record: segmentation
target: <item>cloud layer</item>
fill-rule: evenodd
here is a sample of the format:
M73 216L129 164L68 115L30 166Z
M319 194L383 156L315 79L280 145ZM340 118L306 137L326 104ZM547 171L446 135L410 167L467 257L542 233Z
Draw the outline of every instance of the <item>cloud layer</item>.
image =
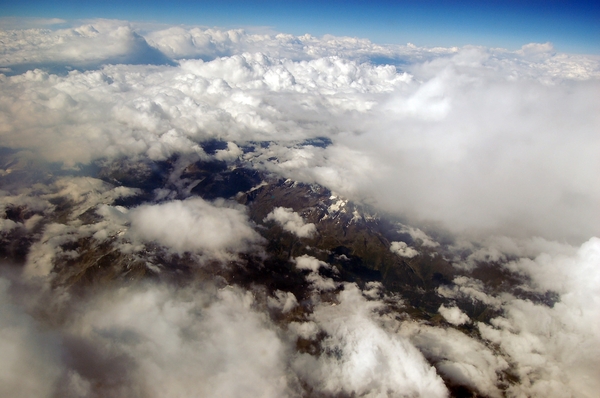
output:
M48 159L72 165L103 157L142 155L161 160L177 153L203 153L197 142L212 138L241 142L264 139L283 143L252 159L279 159L263 166L300 180L319 182L355 199L368 198L387 210L411 216L415 220L439 222L455 232L488 232L522 236L538 235L581 242L597 233L599 192L592 171L598 168L598 84L599 63L594 57L572 57L554 53L549 45L529 45L514 53L483 48L429 49L382 47L362 40L298 37L300 43L310 42L318 51L309 51L305 45L285 45L294 39L285 35L257 37L243 32L175 28L146 33L154 49L129 24L101 21L64 31L5 31L6 66L26 58L43 68L44 62L89 62L80 57L98 56L97 64L128 63L60 77L33 69L21 75L2 78L0 104L3 146L31 149ZM148 61L138 54L137 43L180 60L175 66L134 66ZM305 147L300 150L284 143L322 135L334 141L328 148ZM402 68L363 62L383 51L403 57ZM104 40L102 35L113 35L112 40Z

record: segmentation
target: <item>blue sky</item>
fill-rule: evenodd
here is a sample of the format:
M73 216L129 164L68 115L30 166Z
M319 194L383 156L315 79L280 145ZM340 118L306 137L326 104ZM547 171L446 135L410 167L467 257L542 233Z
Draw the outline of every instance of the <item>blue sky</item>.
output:
M60 0L51 2L39 0L17 2L2 0L0 4L0 16L55 17L69 19L92 18L116 18L129 20L226 27L265 26L277 31L295 34L309 33L319 36L326 34L366 37L375 42L404 44L408 42L428 46L445 46L470 44L503 47L515 49L529 42L552 42L558 51L600 54L600 2L568 1L446 1L432 0L410 1L313 1L254 1L232 0L210 1L195 0L171 1L160 0L150 1L122 1L110 0L102 1Z

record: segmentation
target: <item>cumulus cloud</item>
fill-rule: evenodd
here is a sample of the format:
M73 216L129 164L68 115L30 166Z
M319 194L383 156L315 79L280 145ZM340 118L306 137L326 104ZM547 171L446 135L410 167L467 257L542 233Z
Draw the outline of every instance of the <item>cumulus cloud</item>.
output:
M518 365L517 371L524 382L514 388L527 395L557 394L561 395L576 392L582 396L593 396L599 387L594 363L600 352L600 324L597 316L600 312L600 292L598 283L600 276L598 265L600 260L600 240L594 237L581 246L575 254L541 254L533 260L521 259L514 265L526 271L540 289L552 289L560 294L560 301L550 307L519 299L510 300L503 306L505 314L492 320L490 325L479 323L478 327L484 338L500 345Z
M446 396L446 391L435 371L410 342L379 325L373 312L382 303L365 300L356 285L348 284L340 294L337 307L322 302L307 321L290 323L288 329L280 329L261 311L252 293L235 287L217 289L210 285L175 289L151 284L125 287L112 287L72 304L62 320L48 328L27 315L24 308L10 304L12 297L6 290L8 283L2 278L3 309L0 327L7 353L0 362L9 370L6 381L2 386L4 393L27 392L40 397L114 396L123 397L142 394L146 396L213 394L230 397L239 395L273 397L302 395L301 379L313 391L324 393L359 393L366 396L378 396L391 393L401 396ZM311 340L324 332L328 335L322 343L324 355L293 354L290 337ZM280 292L276 297L287 302L293 295ZM34 356L36 366L24 365Z
M470 321L469 317L457 307L446 307L442 304L437 311L444 317L444 319L448 322L454 325L458 326L466 323Z
M454 329L445 329L422 325L415 322L404 322L399 329L399 334L407 338L427 356L434 364L439 373L450 379L455 384L468 386L487 396L494 397L499 397L503 396L498 386L501 381L499 376L502 371L508 369L509 364L503 357L499 356L484 344Z
M1 41L3 49L0 63L3 67L22 72L32 67L50 67L60 73L65 73L74 68L95 68L103 64L129 63L138 64L162 64L169 63L169 59L156 49L148 45L145 39L134 31L129 24L118 21L98 20L91 24L65 29L54 30L44 29L24 29L0 30ZM38 23L49 25L61 23L67 21L55 20L33 20Z
M251 226L243 208L223 202L210 203L200 198L190 198L183 201L177 200L154 205L142 205L131 210L126 214L131 223L128 233L134 238L138 238L144 241L158 243L177 253L192 252L205 252L211 256L225 256L229 253L235 253L249 250L262 241L261 237Z
M123 187L116 187L98 179L87 177L66 177L58 179L48 186L39 184L34 191L30 191L14 197L8 197L9 202L19 204L31 210L43 211L43 215L35 215L29 218L24 224L25 228L30 228L42 220L44 227L39 240L34 241L29 250L23 274L29 277L46 277L51 273L58 258L69 259L77 258L81 254L74 250L64 249L63 245L76 242L81 239L93 237L102 240L123 230L124 218L117 222L111 218L95 223L84 224L77 218L90 211L99 210L101 214L103 209L118 199L133 196L139 193L138 189ZM56 199L65 200L68 205L63 211L61 223L56 217L55 206L49 202ZM111 215L122 213L118 210Z
M551 291L559 295L556 303L544 303L518 298L506 293L496 295L487 293L482 281L464 276L455 278L452 286L441 286L436 290L441 296L452 299L465 298L483 303L502 311L502 315L492 318L489 323L476 322L476 326L484 340L498 345L501 349L500 354L513 365L520 382L509 387L508 391L514 395L537 396L541 395L556 396L570 395L593 396L598 387L594 364L600 349L598 315L599 309L598 272L600 241L596 238L592 238L576 249L567 245L538 240L529 241L519 246L509 245L511 241L501 240L508 249L507 253L521 252L536 249L538 254L532 258L524 257L505 263L504 267L527 277L521 286L525 291L543 293ZM449 323L459 324L469 320L457 307L448 308L442 305L439 311Z
M326 269L331 267L330 265L311 256L307 255L303 255L295 259L296 267L302 270L308 270L312 272L318 272L321 267Z
M321 276L319 273L319 269L330 269L335 273L337 273L337 269L331 267L331 265L316 258L309 255L303 255L294 259L297 269L310 271L308 275L306 275L306 279L310 284L311 288L317 292L324 291L330 291L336 289L338 285L333 279Z
M56 192L43 196L48 199L61 197L71 200L74 204L69 218L74 219L90 208L103 204L112 204L116 199L135 195L140 193L139 189L120 186L114 187L107 183L98 179L86 177L68 177L57 180L54 184Z
M300 355L293 365L295 369L317 388L329 394L353 394L365 396L383 396L387 394L398 396L417 396L446 397L447 392L441 380L434 370L425 360L422 355L408 340L387 332L380 327L371 316L371 312L380 304L367 301L355 285L346 284L344 290L339 295L340 304L334 305L323 303L313 314L311 318L329 335L321 343L325 352L319 359L306 354Z
M219 160L226 161L231 161L236 159L240 157L243 153L243 152L236 144L232 142L227 142L227 148L222 150L217 150L215 154L215 158Z
M589 103L588 84L597 85L596 78L586 83L562 82L551 86L528 78L510 79L508 75L490 77L483 73L485 62L478 60L468 67L457 64L447 64L411 94L396 93L402 101L390 103L387 112L396 122L352 138L354 148L370 148L374 160L380 160L376 167L382 170L380 183L370 184L379 203L389 209L402 210L411 215L420 214L426 219L440 221L455 231L475 229L480 233L492 230L520 237L537 234L550 238L584 239L598 233L593 204L598 202L598 191L584 187L592 180L581 185L571 177L576 174L585 180L592 177L586 170L596 162L588 153L588 144L597 145L588 126L598 123ZM581 116L588 119L590 124L572 124ZM572 125L572 134L565 135L561 126ZM563 103L564 96L571 97L570 106ZM565 172L569 167L577 168L578 172ZM503 98L503 102L491 104L496 98ZM385 136L387 140L378 140L374 136ZM420 114L411 110L414 105Z
M328 42L343 46L344 40L311 38L319 56L289 58L268 48L283 48L284 37L253 41L261 52L234 45L249 40L242 32L204 32L208 41L231 47L230 54L214 58L181 60L178 65L158 67L127 65L107 66L100 70L58 76L35 70L2 79L0 105L3 145L29 148L52 160L86 163L98 156L145 155L158 160L179 153L202 153L197 142L217 137L233 143L254 140L278 141L278 155L261 157L259 153L274 149L259 149L251 158L263 162L256 165L307 182L319 182L352 199L368 199L388 211L409 216L411 220L436 222L455 232L477 235L493 233L519 237L537 235L551 239L567 239L577 243L600 233L595 205L600 199L591 170L598 169L597 108L598 62L592 57L571 57L546 51L511 52L474 47L430 52L425 60L406 50L402 71L391 65L373 65L356 54L379 50L371 43L354 43L366 49L334 53ZM138 35L125 25L113 30L112 22L101 21L80 29L79 38L109 34ZM292 148L289 141L311 138L317 134L332 139L333 146ZM94 51L79 51L79 43L66 40L64 45L81 54L116 51L93 43ZM175 29L166 33L173 40L188 40L189 31ZM217 155L233 160L240 152L230 149ZM18 47L21 39L9 38L4 42ZM46 41L57 41L51 33Z
M391 242L390 249L390 251L396 254L401 257L411 258L416 256L420 253L418 251L410 247L404 242Z
M278 224L285 230L292 233L301 238L307 238L316 234L316 226L312 223L305 223L304 219L300 215L289 208L277 207L264 218L264 222L274 221Z

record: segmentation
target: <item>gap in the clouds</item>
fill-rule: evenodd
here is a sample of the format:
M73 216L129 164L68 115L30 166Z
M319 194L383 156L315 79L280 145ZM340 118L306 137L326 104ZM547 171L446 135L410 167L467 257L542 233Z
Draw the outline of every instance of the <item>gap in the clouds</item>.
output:
M53 290L69 292L72 304L63 304L62 320L53 320L55 326L68 319L70 310L64 305L80 305L115 292L168 290L178 291L239 289L252 293L252 310L264 314L284 333L291 324L314 328L315 312L342 305L344 295L350 295L356 285L368 300L381 300L372 316L382 316L382 323L422 325L431 333L461 333L473 344L484 344L478 325L503 316L500 297L526 301L549 309L559 300L556 293L519 289L528 279L503 267L503 262L515 260L492 261L480 256L471 271L454 268L456 251L432 240L431 236L368 207L338 198L323 186L298 182L257 169L238 160L196 160L188 164L185 156L174 156L164 161L141 159L104 159L96 163L105 186L90 177L87 183L72 176L54 175L52 180L69 182L62 196L51 196L52 210L45 213L47 230L32 230L32 235L22 237L37 246L30 252L53 253L51 280ZM239 209L264 239L261 248L224 259L205 257L202 252L175 252L159 241L146 242L134 249L126 230L135 226L124 220L115 227L110 224L111 217L124 217L127 212L186 202L183 198L194 200L195 194L188 188L197 180L227 183L234 170L253 172L251 185L237 184L241 192L226 191L225 197L216 198L213 192L221 190L216 184L196 193L210 201L207 209ZM348 350L337 343L332 346L332 335L320 330L317 334L301 335L291 342L296 354L318 358L335 358L337 362L347 360ZM452 394L476 397L478 385L448 370L448 358L423 348L425 357L437 368ZM317 235L299 237L266 217L276 208L285 208L300 215L305 222L316 224ZM520 381L513 367L498 368L497 388L506 389ZM455 325L438 313L443 306L465 313L469 322ZM209 141L203 147L214 159L232 146L221 141ZM416 256L402 257L390 250L391 242L401 242L419 251ZM163 207L172 224L163 224L171 234L180 234L176 207ZM315 271L297 268L299 257L325 264ZM160 188L174 191L177 195L158 200L155 195ZM478 248L465 248L459 261L468 261ZM134 189L127 197L115 196L111 203L109 192L122 192L123 188ZM103 338L119 342L124 335L107 331ZM319 138L309 142L298 142L298 146L330 144ZM48 319L57 315L51 305L41 311ZM305 380L304 388L311 391L317 387ZM17 235L8 235L8 240L17 241ZM2 150L3 154L19 153L13 150ZM6 216L11 216L13 210L7 208ZM315 285L326 289L317 292ZM12 216L18 222L28 221Z
M214 140L208 140L203 142L201 145L205 152L210 155L214 155L218 150L223 150L227 148L227 142L225 141L213 139Z
M302 146L312 146L322 148L326 148L334 143L332 141L329 137L314 137L316 138L311 138L307 139L300 144Z
M383 56L371 56L373 57L369 57L369 61L375 65L392 65L398 67L399 67L410 64L407 60L400 58L389 57Z
M452 280L459 274L453 266L454 262L472 262L470 276L483 281L495 292L509 290L513 295L551 306L559 299L554 292L537 293L521 289L520 285L526 282L521 275L513 274L503 267L502 262L490 262L486 259L470 260L478 248L463 248L462 252L452 248L455 243L447 233L436 233L435 228L428 232L443 246L432 251L419 236L402 226L405 221L369 206L347 202L341 202L325 187L291 181L261 170L260 164L227 161L215 159L198 160L188 164L184 156L175 155L166 161L152 161L145 159L104 159L73 169L64 169L58 164L40 164L33 168L28 164L20 171L18 167L0 178L5 187L29 180L30 184L50 184L63 178L88 177L92 179L98 178L113 186L139 190L134 194L115 198L112 205L133 208L144 204L198 196L206 200L229 199L248 207L250 219L259 226L273 207L284 207L298 211L310 222L318 223L320 234L304 243L291 235L281 234L281 230L273 226L267 230L259 229L268 242L266 249L283 263L294 257L306 254L312 255L337 267L343 280L363 285L368 282L379 281L392 291L402 292L412 306L425 314L434 314L441 303L435 292L436 287L452 284ZM386 246L395 241L405 242L423 252L418 261L397 258ZM70 199L55 197L50 200L59 219L64 220L74 203ZM465 301L462 308L473 317L486 320L498 314ZM86 239L82 241L75 241L61 248L65 252L94 250L93 240ZM227 142L211 140L201 144L213 157L227 148ZM92 224L100 221L93 206L78 217L86 224ZM22 253L18 256L22 262L31 241L13 236L13 242L23 242L24 246L7 250ZM318 138L297 144L321 147L330 145L330 140ZM105 256L110 252L108 245L100 256L112 264L127 261ZM20 153L16 150L6 149L2 152L9 157ZM34 174L39 166L46 170L43 175ZM68 267L75 267L79 260L67 261ZM164 263L166 257L159 255L157 262ZM259 147L269 148L268 143L257 143ZM151 252L161 253L156 246ZM504 262L514 261L509 256ZM143 271L144 265L135 266Z

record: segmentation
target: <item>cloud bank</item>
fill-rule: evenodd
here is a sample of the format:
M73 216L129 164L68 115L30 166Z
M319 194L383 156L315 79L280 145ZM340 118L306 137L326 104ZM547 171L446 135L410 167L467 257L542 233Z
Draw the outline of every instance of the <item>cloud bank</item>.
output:
M319 182L353 199L368 198L387 210L411 216L415 220L438 222L455 232L499 233L523 237L533 235L579 242L599 233L596 206L600 198L591 170L598 169L598 83L599 63L594 57L570 57L555 53L546 45L530 45L517 52L479 48L444 49L386 48L391 54L405 51L402 66L375 65L359 54L379 54L383 48L368 42L309 38L320 53L309 52L304 46L291 46L286 56L283 43L292 39L284 36L256 38L243 32L173 29L146 34L166 55L181 60L174 66L131 65L146 62L132 43L146 42L130 25L101 21L76 28L49 32L5 31L6 68L26 58L43 69L44 62L68 63L70 50L74 61L85 56L98 56L98 69L58 76L32 68L24 74L1 78L2 145L30 149L48 159L68 164L87 163L96 158L141 155L160 160L178 153L202 153L197 143L214 137L233 142L270 140L285 143L275 151L278 162L268 161L264 167L301 180ZM306 147L299 150L286 143L318 136L328 137L334 144L326 148ZM167 37L178 43L192 40L194 48L214 48L204 61L196 50L182 51L183 44L171 44L172 52L165 50ZM51 47L60 41L68 50L40 50L41 41ZM327 52L332 42L346 53ZM106 41L101 35L117 35ZM99 45L96 39L114 44ZM246 47L253 40L257 48ZM129 65L100 66L116 63Z

